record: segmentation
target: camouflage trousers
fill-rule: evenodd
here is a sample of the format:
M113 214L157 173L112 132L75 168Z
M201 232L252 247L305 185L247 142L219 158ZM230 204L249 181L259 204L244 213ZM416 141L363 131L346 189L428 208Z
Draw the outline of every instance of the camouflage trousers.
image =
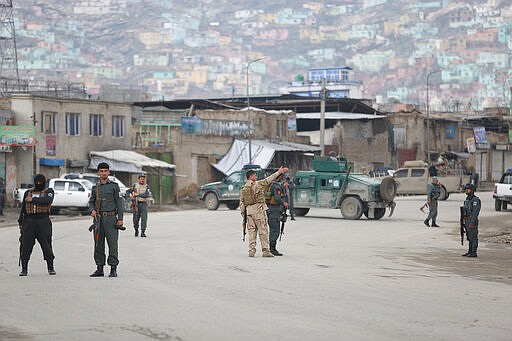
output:
M249 240L249 251L256 252L257 237L258 233L260 240L262 251L269 250L269 229L268 224L267 215L265 211L261 211L247 216L247 225Z

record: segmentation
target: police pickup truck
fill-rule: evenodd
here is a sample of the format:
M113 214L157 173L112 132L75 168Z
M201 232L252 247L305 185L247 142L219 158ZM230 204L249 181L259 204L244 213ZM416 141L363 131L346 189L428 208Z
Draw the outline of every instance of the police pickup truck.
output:
M312 171L297 171L294 180L296 187L294 193L294 211L297 216L305 216L312 207L331 208L340 209L341 215L346 219L355 220L360 219L362 215L372 220L379 220L386 214L386 209L390 208L390 216L392 215L395 205L394 199L397 187L393 177L374 178L364 174L358 174L352 173L345 158L341 157L316 157L312 162Z
M512 204L512 168L511 168L506 170L506 171L502 176L499 182L494 184L494 188L493 197L495 200L495 211L507 210L507 204Z
M241 188L246 182L246 174L248 170L252 170L256 171L258 179L263 179L273 173L276 169L263 169L257 165L244 165L241 171L236 171L225 177L222 181L209 183L200 186L198 194L199 199L205 202L206 208L209 210L217 210L221 203L225 204L230 210L234 210L238 208L240 199L240 192Z

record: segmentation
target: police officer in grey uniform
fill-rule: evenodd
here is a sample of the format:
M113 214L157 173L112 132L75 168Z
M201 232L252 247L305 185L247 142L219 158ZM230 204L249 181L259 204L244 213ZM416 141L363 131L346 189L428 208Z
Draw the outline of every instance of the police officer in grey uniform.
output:
M268 209L267 211L269 227L269 240L270 252L275 256L282 256L283 254L278 251L276 247L277 243L280 233L280 221L282 212L287 210L288 204L283 199L283 191L280 183L282 179L283 175L281 174L272 182L270 189L271 194L270 199L268 203Z
M119 263L118 256L118 246L119 230L124 229L123 224L123 201L120 195L120 190L117 183L110 181L108 177L110 173L108 163L102 162L97 167L100 178L99 182L92 188L91 195L89 202L89 210L91 215L94 220L99 219L99 228L94 231L95 244L94 251L94 259L98 269L90 277L104 277L103 268L105 264L105 260L111 267L109 277L117 277L117 267ZM108 257L106 260L105 250L105 238L109 249Z
M135 201L136 208L133 213L133 225L135 232L136 238L139 234L138 232L139 226L139 222L140 220L141 233L141 237L146 237L147 220L148 216L147 202L149 199L150 193L149 186L145 183L146 178L146 174L140 174L138 178L138 182L133 185L131 191L130 196L131 200Z
M465 192L467 196L464 202L463 211L463 215L464 227L469 245L468 251L461 256L470 257L477 257L478 239L478 218L481 207L481 202L479 198L474 194L476 188L473 184L469 183L464 186Z
M433 177L431 184L428 185L427 196L427 201L429 209L429 213L427 217L423 223L428 227L432 226L433 227L440 227L436 222L437 217L438 213L438 200L440 196L441 192L441 187L437 177ZM428 225L430 220L432 220L432 225Z
M35 187L26 191L24 195L23 202L18 220L20 231L21 252L20 257L22 266L22 270L19 276L28 276L28 264L36 239L40 245L43 252L43 256L47 263L47 267L49 275L55 275L54 264L54 254L52 248L52 224L49 217L54 196L54 191L50 188L46 188L46 180L45 176L41 174L37 174L34 178Z

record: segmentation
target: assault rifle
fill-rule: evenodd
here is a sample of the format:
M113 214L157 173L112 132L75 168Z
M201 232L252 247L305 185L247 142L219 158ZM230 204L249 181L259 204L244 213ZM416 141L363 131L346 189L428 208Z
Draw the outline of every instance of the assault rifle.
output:
M461 245L465 245L463 243L465 230L464 226L464 222L465 210L463 206L461 206L460 209L460 231L461 241Z
M280 217L281 224L279 240L280 242L283 234L284 234L284 230L285 224L287 220L286 208L284 208L284 209L281 213L281 219Z
M247 209L245 208L244 212L243 225L242 223L243 231L243 242L245 242L246 229L247 225Z
M138 211L137 198L132 195L137 193L134 185L131 194L133 198L131 200L131 208L134 213L138 213Z
M428 201L420 207L420 211L423 211L421 212L426 213L425 210L425 208L428 208Z

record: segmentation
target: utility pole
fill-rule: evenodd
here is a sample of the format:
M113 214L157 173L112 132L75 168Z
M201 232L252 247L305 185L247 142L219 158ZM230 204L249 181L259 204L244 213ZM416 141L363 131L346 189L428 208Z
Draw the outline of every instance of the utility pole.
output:
M32 164L33 170L33 174L34 176L37 172L37 168L36 170L37 164L36 150L37 142L37 133L36 122L37 124L36 118L36 114L34 111L32 117L32 121L34 128L35 132L34 139L34 144L32 148L32 152L33 166Z
M249 152L249 164L252 164L252 155L251 136L251 131L252 123L250 109L250 99L249 90L250 84L249 75L250 75L249 71L251 64L266 59L266 57L262 57L251 61L247 63L246 70L246 85L247 107L247 117L249 124L248 142Z
M12 0L0 0L0 77L3 79L9 79L13 84L8 84L7 87L19 88L20 83L18 65L15 31ZM14 89L5 89L6 90L11 91Z
M325 113L326 91L326 81L325 76L322 80L321 98L321 102L320 123L320 140L321 156L325 156Z

